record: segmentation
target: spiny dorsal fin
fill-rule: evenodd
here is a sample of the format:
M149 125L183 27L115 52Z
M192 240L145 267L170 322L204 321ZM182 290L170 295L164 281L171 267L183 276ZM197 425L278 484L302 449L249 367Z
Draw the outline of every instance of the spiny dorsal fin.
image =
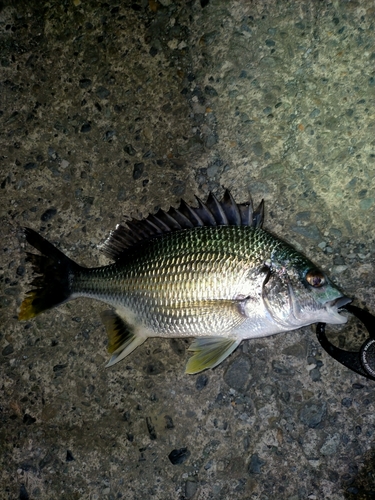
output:
M205 204L197 196L198 206L192 207L182 200L178 209L172 207L167 211L160 210L155 214L148 215L145 219L139 220L133 219L127 222L127 226L117 225L116 229L112 231L101 247L102 251L109 257L115 260L121 258L126 251L139 243L169 232L203 226L242 225L242 226L261 227L264 215L263 200L254 211L251 199L248 203L237 204L227 189L220 203L214 194L210 193Z

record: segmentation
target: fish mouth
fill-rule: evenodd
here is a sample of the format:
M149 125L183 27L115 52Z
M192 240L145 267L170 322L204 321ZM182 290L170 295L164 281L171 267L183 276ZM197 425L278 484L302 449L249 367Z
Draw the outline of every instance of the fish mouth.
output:
M352 301L352 299L345 296L341 296L331 301L327 302L326 308L329 313L330 317L329 323L336 324L342 324L347 322L347 318L340 314L339 310Z
M331 301L331 306L335 306L338 309L343 307L349 303L351 303L353 299L350 298L345 296L341 296L333 301Z

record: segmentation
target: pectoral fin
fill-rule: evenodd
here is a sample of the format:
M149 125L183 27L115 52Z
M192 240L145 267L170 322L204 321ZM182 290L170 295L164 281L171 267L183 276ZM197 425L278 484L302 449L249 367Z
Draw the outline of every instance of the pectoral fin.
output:
M108 352L112 355L106 366L107 367L111 366L118 362L124 358L145 341L147 337L135 334L133 327L112 310L108 310L101 313L101 318L106 328L108 337Z
M189 360L186 366L185 373L194 374L209 368L213 368L219 364L237 348L241 341L239 340L222 337L205 337L195 339L189 348L189 350L195 353Z

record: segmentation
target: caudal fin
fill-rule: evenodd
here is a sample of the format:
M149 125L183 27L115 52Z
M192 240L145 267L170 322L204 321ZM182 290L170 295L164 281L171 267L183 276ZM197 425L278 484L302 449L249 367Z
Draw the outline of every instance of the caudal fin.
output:
M72 278L80 266L65 255L53 245L33 230L29 228L24 228L24 232L27 242L36 248L42 255L27 253L27 261L31 262L35 273L39 275L29 284L36 288L29 291L26 296L21 305L18 320L27 320L34 317L44 311L69 300L71 293L71 288Z

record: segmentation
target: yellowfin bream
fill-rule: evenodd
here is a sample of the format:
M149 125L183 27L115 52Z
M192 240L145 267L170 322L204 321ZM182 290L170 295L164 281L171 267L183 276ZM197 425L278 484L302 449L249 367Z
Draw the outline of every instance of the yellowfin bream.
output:
M78 297L90 297L110 305L114 309L102 312L102 318L108 332L110 359L107 366L113 365L128 355L149 337L196 337L189 349L193 354L187 362L186 373L194 373L217 366L245 339L262 337L299 328L317 322L341 324L347 320L337 309L351 301L308 259L294 248L263 229L263 202L254 210L252 203L236 204L228 190L221 202L211 193L205 204L198 199L198 207L193 207L182 201L178 209L162 210L141 220L132 220L116 228L102 246L103 252L115 262L99 268L86 268L77 264L32 229L24 228L27 242L36 248L41 254L27 254L38 276L31 283L34 287L21 304L19 320L27 320L48 309Z

